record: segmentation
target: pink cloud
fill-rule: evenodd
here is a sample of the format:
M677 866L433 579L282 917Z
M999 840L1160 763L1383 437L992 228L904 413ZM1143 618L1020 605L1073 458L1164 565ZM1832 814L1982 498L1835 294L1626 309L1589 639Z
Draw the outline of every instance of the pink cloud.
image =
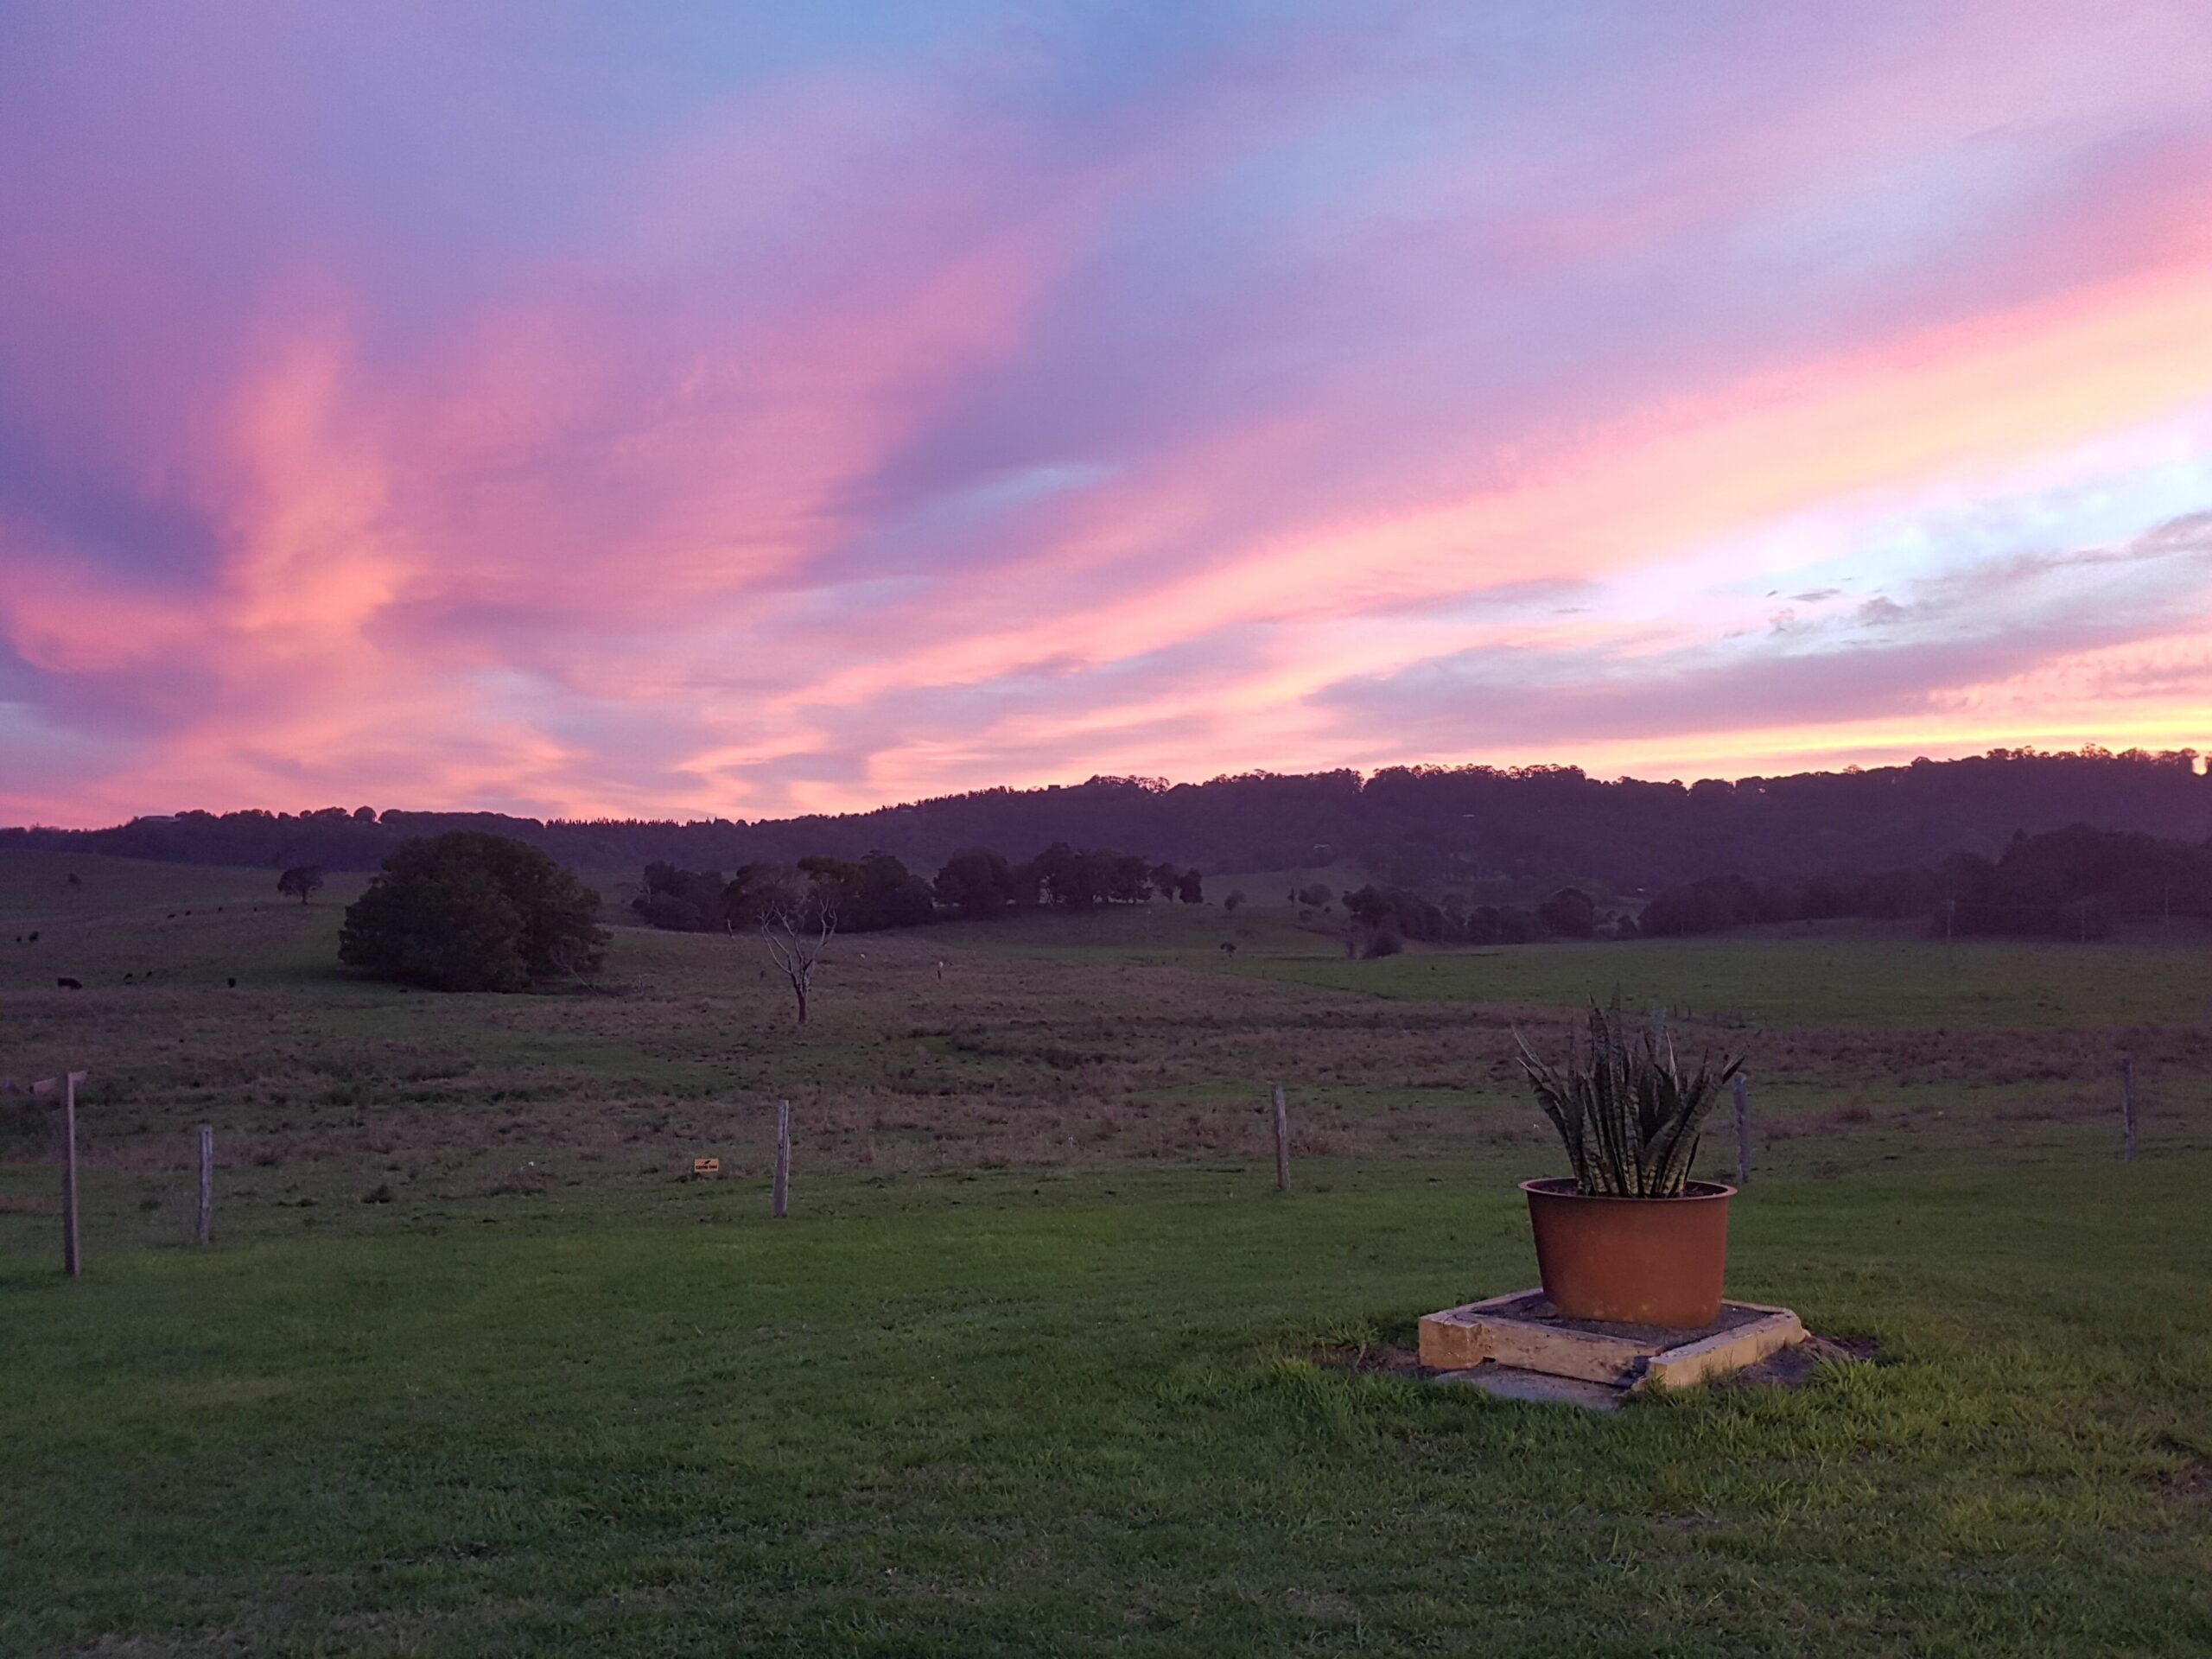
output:
M184 805L359 799L586 812L759 812L1071 776L1492 757L1401 707L1378 728L1338 689L1466 652L1541 652L1566 678L1516 690L1530 711L1594 707L1625 672L1720 640L1738 601L1653 607L1634 588L1820 514L1838 524L1938 490L2000 501L2020 469L2138 430L2197 454L2212 388L2212 42L2201 14L2150 5L2127 18L1959 7L1911 27L1822 31L1775 17L1735 39L1657 27L1594 55L1531 24L1528 73L1500 84L1440 11L1432 53L1304 23L1275 42L1203 29L1093 88L1078 62L949 30L924 67L823 44L660 104L581 98L525 28L460 39L451 65L379 46L380 83L340 84L311 36L280 29L261 48L324 93L240 103L232 36L186 43L205 73L155 85L147 48L58 31L0 125L0 153L59 157L0 178L0 817L89 820ZM2107 741L2187 723L2202 686L2186 662L2141 696L2104 695L2083 677L2171 651L2150 637L2043 649L1993 679L1926 677L1898 707L1833 721L1836 746L1985 747L1995 719L2050 732L2095 712ZM1571 728L1577 760L1821 751L1804 710L1726 731ZM436 134L375 136L409 78ZM151 111L101 130L99 99L145 86ZM1574 612L1489 597L1551 583L1581 592ZM378 171L392 153L451 156L452 178ZM1967 556L1933 542L1913 556L1930 576Z

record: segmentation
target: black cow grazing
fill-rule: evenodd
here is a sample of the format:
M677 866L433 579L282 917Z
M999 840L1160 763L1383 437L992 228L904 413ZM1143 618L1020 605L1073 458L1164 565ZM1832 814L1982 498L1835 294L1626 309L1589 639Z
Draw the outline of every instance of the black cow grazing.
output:
M1236 953L1236 947L1233 942L1222 942L1218 948L1227 956L1233 958Z
M226 979L226 987L230 988L235 988L237 984L237 979L233 976Z
M72 990L79 990L83 988L80 981L73 977L65 976L59 976L56 981L57 988Z
M35 944L38 942L40 938L40 932L35 930L28 936L29 943Z

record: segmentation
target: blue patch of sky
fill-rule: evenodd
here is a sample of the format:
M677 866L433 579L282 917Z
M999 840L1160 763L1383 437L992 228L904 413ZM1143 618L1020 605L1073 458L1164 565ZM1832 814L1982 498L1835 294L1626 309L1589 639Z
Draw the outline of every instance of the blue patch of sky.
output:
M1803 175L1789 194L1761 203L1716 237L1711 251L1716 263L1749 276L1788 278L1787 301L1802 304L1807 288L1838 291L1863 306L1868 283L1900 274L1915 275L1975 254L2039 203L2049 200L2073 171L2064 151L2012 138L1989 138L1924 149L1885 153L1845 169ZM1747 299L1772 291L1761 281L1741 285Z
M135 580L152 588L194 586L219 566L223 549L203 514L186 501L164 496L137 481L108 477L56 457L31 429L9 421L0 407L0 523L12 522L32 538L49 538L75 557L130 573ZM6 658L0 656L0 674L6 671Z
M2120 547L2171 520L2212 506L2212 453L2199 452L2102 471L2055 485L2021 486L1918 506L1852 528L1846 550L1837 556L1793 569L1790 582L1800 587L1848 582L1861 594L2015 556ZM2079 454L2075 464L2091 463L2120 446L2101 444Z
M890 498L887 486L863 486L861 506L874 511L874 520L837 550L808 566L808 588L839 595L838 604L857 603L873 610L915 595L926 588L928 574L950 563L970 572L995 561L1026 556L1036 550L1027 540L1012 533L1024 510L1104 482L1116 469L1096 463L1058 461L982 472L936 489L919 478L906 486L905 501Z
M54 724L39 705L8 697L8 676L0 670L0 748L16 765L35 763L44 769L38 774L41 785L50 785L58 776L80 772L87 775L105 773L122 763L126 750L122 744Z

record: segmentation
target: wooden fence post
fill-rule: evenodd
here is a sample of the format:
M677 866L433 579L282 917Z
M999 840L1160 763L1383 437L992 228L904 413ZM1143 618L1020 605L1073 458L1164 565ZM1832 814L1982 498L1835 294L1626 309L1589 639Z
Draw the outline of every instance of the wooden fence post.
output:
M60 1093L63 1101L62 1116L63 1161L62 1212L65 1274L71 1277L79 1276L81 1269L79 1236L75 1089L88 1075L81 1071L67 1071L60 1077L41 1080L33 1085L35 1093Z
M1733 1110L1737 1158L1736 1181L1739 1187L1747 1184L1750 1172L1750 1132L1747 1078L1739 1070L1733 1078Z
M2122 1097L2124 1124L2124 1161L2133 1162L2137 1158L2137 1105L2132 1057L2121 1061Z
M201 1124L198 1130L198 1192L196 1236L198 1243L204 1246L210 1243L212 1231L212 1181L213 1158L213 1125Z
M1279 1192L1287 1192L1289 1187L1289 1153L1286 1098L1282 1086L1278 1083L1273 1086L1273 1119L1276 1169L1276 1187Z
M777 1141L772 1187L772 1214L774 1218L784 1218L787 1216L791 1147L790 1128L790 1103L785 1099L779 1105Z

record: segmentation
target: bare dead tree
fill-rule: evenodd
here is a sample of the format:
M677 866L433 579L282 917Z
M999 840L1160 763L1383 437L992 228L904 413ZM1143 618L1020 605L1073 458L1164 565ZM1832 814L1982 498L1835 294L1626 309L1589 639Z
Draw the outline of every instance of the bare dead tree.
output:
M761 895L757 900L760 931L775 964L789 983L795 998L797 1025L807 1024L812 976L836 931L838 912L834 896L817 883L794 880Z

